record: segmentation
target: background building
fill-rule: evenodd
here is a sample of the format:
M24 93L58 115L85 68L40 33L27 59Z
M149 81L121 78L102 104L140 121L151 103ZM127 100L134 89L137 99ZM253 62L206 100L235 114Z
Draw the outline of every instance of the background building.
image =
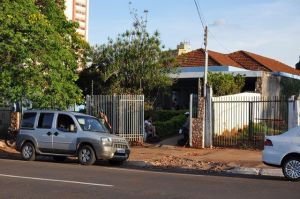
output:
M79 23L79 28L78 26L77 31L87 42L88 40L89 14L89 0L65 0L66 10L65 9L65 14L69 20L75 21Z

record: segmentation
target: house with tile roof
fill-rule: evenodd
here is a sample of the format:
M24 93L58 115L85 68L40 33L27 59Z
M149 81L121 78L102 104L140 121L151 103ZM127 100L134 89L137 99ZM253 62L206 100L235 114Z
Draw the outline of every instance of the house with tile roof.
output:
M213 51L208 51L208 71L215 72L238 74L245 76L246 80L245 85L242 91L247 91L260 93L264 96L278 96L282 95L282 89L280 83L283 79L291 79L296 82L300 83L300 71L274 59L269 58L253 53L241 50L229 54L225 54ZM189 95L192 93L197 93L198 83L199 78L203 78L204 74L205 56L205 51L201 47L200 49L194 50L187 53L178 55L176 58L180 66L177 74L171 75L176 80L171 89L171 98L167 99L162 98L165 102L161 104L171 104L172 100L176 99L178 104L182 107L188 107L189 99ZM164 106L165 109L170 107Z

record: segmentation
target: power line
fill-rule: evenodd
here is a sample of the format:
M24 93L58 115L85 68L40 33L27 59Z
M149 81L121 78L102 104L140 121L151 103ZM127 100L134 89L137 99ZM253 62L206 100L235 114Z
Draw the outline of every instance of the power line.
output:
M205 29L205 24L200 13L199 7L196 1L197 0L194 0L195 5L197 10L198 16L201 22L203 29Z
M228 53L232 52L220 42L209 29L208 31L213 39L225 50L228 52L226 53Z
M195 5L197 10L198 16L201 22L203 28L204 30L206 25L207 27L207 24L205 18L202 13L204 13L201 10L200 4L199 4L198 0L194 0ZM213 39L217 42L216 43L226 51L229 53L232 52L219 41L213 33L212 31L208 30L208 31L210 34L212 38Z

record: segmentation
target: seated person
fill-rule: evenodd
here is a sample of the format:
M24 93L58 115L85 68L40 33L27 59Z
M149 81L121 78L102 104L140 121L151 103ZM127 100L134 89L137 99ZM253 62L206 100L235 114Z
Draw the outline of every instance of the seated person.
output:
M152 137L157 137L156 130L154 125L152 125L152 117L150 116L148 116L145 121L145 130L147 138Z

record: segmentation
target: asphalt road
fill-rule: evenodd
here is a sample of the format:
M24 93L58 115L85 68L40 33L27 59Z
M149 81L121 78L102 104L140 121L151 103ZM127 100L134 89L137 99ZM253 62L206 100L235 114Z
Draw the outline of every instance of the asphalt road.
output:
M81 166L75 162L63 163L44 161L27 162L19 160L0 159L0 198L58 198L103 198L108 199L113 198L120 199L124 198L129 199L144 199L149 198L158 199L179 198L177 199L190 198L213 198L232 199L236 198L241 199L253 198L257 199L262 198L272 199L281 198L287 199L300 198L299 183L288 182L282 178L272 178L211 175L196 175L148 171L121 168L114 166L110 166L103 163L92 166Z

